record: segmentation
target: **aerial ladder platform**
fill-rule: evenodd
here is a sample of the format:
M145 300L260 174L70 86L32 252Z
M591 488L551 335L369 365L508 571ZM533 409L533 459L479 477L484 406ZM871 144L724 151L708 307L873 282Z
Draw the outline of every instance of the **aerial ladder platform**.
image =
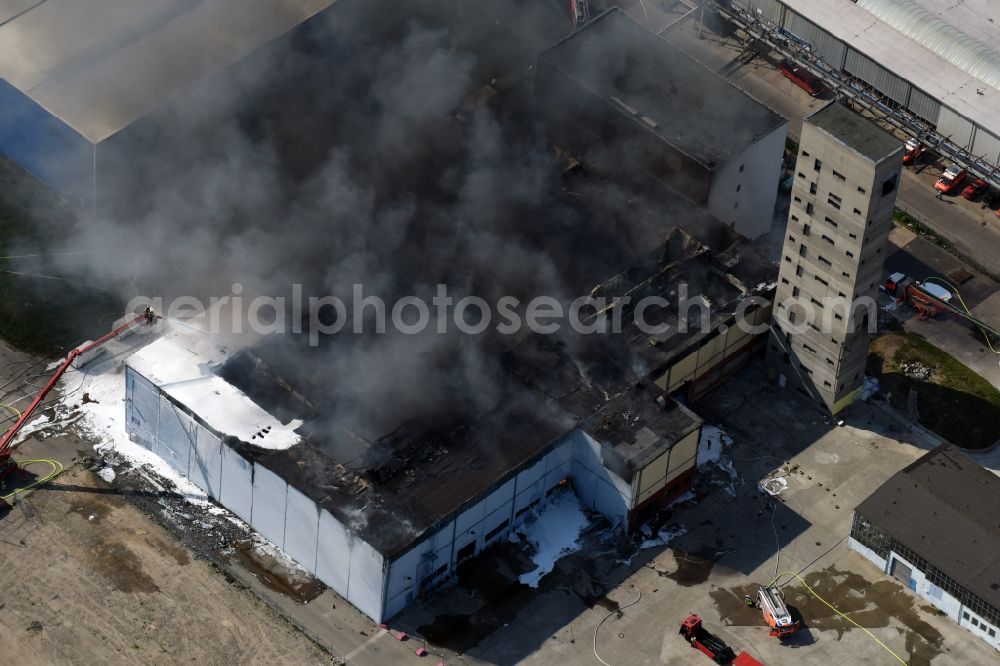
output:
M14 441L18 433L31 418L67 370L86 360L108 342L141 325L153 325L160 317L147 307L141 314L127 321L95 341L87 343L70 351L63 361L56 369L28 407L22 412L16 422L0 439L0 481L17 472L19 468L11 455Z

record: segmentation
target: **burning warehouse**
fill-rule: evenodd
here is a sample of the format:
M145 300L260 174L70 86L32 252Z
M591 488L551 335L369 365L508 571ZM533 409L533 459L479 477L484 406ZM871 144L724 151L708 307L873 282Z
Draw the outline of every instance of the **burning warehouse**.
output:
M753 161L782 143L785 123L752 107L747 121L765 136L729 137L673 148L668 119L695 116L703 99L670 93L646 99L630 84L615 98L655 119L655 133L616 106L613 116L667 152L667 163L689 164L707 186L688 191L667 177L688 199L639 179L625 185L580 173L557 175L547 137L594 165L593 153L562 140L536 110L578 111L575 121L599 133L605 122L574 102L580 89L565 85L566 105L551 97L549 61L588 57L563 51L623 19L616 11L567 39L539 62L536 87L491 75L526 71L538 50L527 49L499 65L472 57L450 32L365 3L340 1L321 13L347 12L299 35L242 62L127 132L146 160L123 148L126 168L113 171L114 212L97 215L84 236L67 240L71 250L112 247L129 262L91 262L88 274L170 296L224 294L237 279L249 295L280 295L296 284L308 295L342 295L360 282L390 302L446 283L464 295L573 298L592 291L595 296L661 297L664 303L645 312L661 329L651 334L630 323L636 305L614 305L626 328L614 336L474 336L334 335L314 349L283 333L255 341L224 339L175 323L124 361L127 433L373 619L384 620L454 575L457 565L508 535L556 486L571 486L583 505L626 527L639 524L692 486L702 421L676 398L695 398L747 361L760 339L731 325L744 295L768 291L771 267L716 217L725 209L769 221L776 182L738 179L768 173ZM691 78L702 74L661 58L665 43L633 40L627 27L621 35L631 52L661 53L652 63ZM707 327L682 327L691 314L677 304L682 283L690 283L690 297L711 310ZM464 12L470 3L425 0L419 5ZM721 221L751 236L757 228L726 212ZM476 104L469 94L492 79L488 104ZM619 148L641 154L650 144L621 142ZM766 306L753 306L753 323L769 317ZM506 36L525 33L515 21L505 24ZM715 92L744 98L728 84Z
M679 336L668 353L650 363L634 350L657 349L654 338L637 339L635 330L575 352L588 368L586 375L564 341L541 334L530 335L501 354L506 375L494 404L479 412L392 421L383 417L392 405L350 404L368 429L326 418L337 406L337 387L316 393L307 380L286 376L268 339L254 347L227 351L202 333L176 326L126 360L127 427L130 437L159 456L373 619L383 621L454 575L457 565L507 536L557 486L569 482L584 507L603 514L623 528L641 523L691 487L698 453L702 420L652 382L671 386L680 394L711 374L714 382L741 366L750 344L727 343L727 332ZM627 278L651 293L667 295L687 277L698 274L698 297L719 309L712 322L732 321L736 302L750 293L767 291L770 284L744 290L736 276L742 266L753 278L764 262L738 238L725 251L717 253L678 229L651 258L601 286L625 288ZM658 319L676 321L676 308L658 307ZM686 371L685 381L668 379Z

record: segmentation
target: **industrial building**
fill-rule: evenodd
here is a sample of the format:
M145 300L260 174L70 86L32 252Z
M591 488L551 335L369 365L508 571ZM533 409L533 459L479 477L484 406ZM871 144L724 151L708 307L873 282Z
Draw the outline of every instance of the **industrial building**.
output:
M1000 649L1000 548L1000 479L951 445L942 444L894 475L858 506L854 514L849 546L969 631L995 648Z
M638 182L660 183L706 208L710 213L748 238L757 238L770 229L788 123L746 93L626 16L619 8L608 10L539 56L535 91L549 140L579 157L585 166L609 176L623 176Z
M281 423L239 389L210 370L222 371L227 357L218 349L195 355L189 351L199 333L171 332L131 357L126 364L127 418L130 437L154 452L375 621L385 620L454 575L457 565L505 537L557 486L570 482L584 506L624 525L634 508L642 506L669 487L674 497L690 487L702 422L686 408L646 388L627 387L611 398L590 387L574 394L576 413L571 413L539 394L470 421L405 424L341 458L327 453L337 448L320 438L361 437L343 431L310 433L310 424L296 419ZM161 362L181 355L189 362Z
M670 376L674 362L648 363L629 347L656 349L655 341L629 330L618 339L595 341L586 371L557 337L531 334L500 355L509 380L497 405L483 414L406 421L386 432L358 432L324 418L326 401L337 400L336 391L313 394L273 360L266 339L249 349L223 343L192 329L174 327L126 360L126 423L130 437L159 456L370 617L381 622L451 578L459 564L507 536L550 491L568 482L584 507L604 515L623 530L639 525L692 487L703 421L649 379ZM773 274L770 264L740 238L716 252L679 229L666 242L623 274L668 296L685 277L699 280L698 298L718 297L721 314L714 321L728 321L739 298L767 292L773 282L743 288L737 274L750 281ZM743 366L753 345L746 341L724 348L725 333L679 337L672 359L697 358L700 349L720 345L711 363L717 380ZM764 312L751 303L750 320L766 323ZM676 317L676 310L664 307L660 319ZM682 394L692 383L680 381L673 392ZM604 284L626 287L622 277ZM360 413L375 406L356 405Z
M782 251L772 333L767 355L769 375L779 386L798 389L835 415L856 399L861 390L869 346L869 310L863 298L874 305L878 292L902 165L903 143L876 125L834 101L804 119L793 181L788 225Z
M624 333L630 352L643 363L647 377L668 394L692 402L749 364L752 359L764 351L771 319L773 290L776 282L775 267L749 244L735 238L718 239L721 249L713 248L680 229L676 229L664 245L629 269L596 287L591 295L613 298L629 296L633 307L646 296L669 295L669 307L647 308L642 315L646 324L664 328L652 333L642 333L632 315L621 318L627 323ZM679 293L678 286L683 284L687 293Z
M941 3L934 0L726 0L719 3L748 13L789 40L805 46L831 70L849 75L859 88L872 90L889 107L901 110L925 122L951 143L988 163L987 171L1000 167L1000 5L992 0L967 0L957 3Z
M228 68L266 44L306 22L333 4L333 0L269 0L249 3L242 0L213 0L201 3L188 0L134 0L125 7L110 3L85 3L74 0L53 0L33 3L24 2L4 3L0 10L0 150L78 205L90 203L102 184L98 175L112 156L136 150L135 125L211 75Z
M651 335L628 323L624 334L596 339L586 362L556 338L533 334L497 350L503 373L495 403L475 413L435 414L365 427L366 414L393 414L393 405L348 404L357 419L348 426L328 416L342 398L328 377L316 384L316 359L290 357L279 336L257 340L224 340L175 323L124 361L127 435L162 459L372 619L383 621L452 578L461 563L501 540L557 487L570 485L583 506L626 530L646 521L692 487L703 421L677 398L694 399L747 363L766 338L769 305L744 300L773 290L775 268L735 232L751 237L769 229L787 123L717 76L704 92L705 70L614 11L595 25L627 25L640 35L631 56L645 63L644 49L653 48L659 59L623 92L636 105L635 86L663 80L663 71L677 72L685 90L699 95L658 94L642 106L663 125L636 135L682 181L695 169L694 195L670 181L690 202L659 186L650 199L668 200L671 218L645 216L623 247L636 263L595 289L598 295L661 296L669 304L649 311L650 318L672 327ZM2 102L8 102L0 148L79 203L100 198L102 174L120 172L136 149L152 152L171 133L157 125L159 110L220 79L210 74L243 66L270 40L309 23L332 2L196 3L140 3L130 12L75 36L36 62L6 65ZM50 0L0 24L0 49L13 57L18 37L39 46L62 31L72 32L74 16L67 3ZM713 95L737 98L741 124L722 123L718 134L680 130L677 117L690 116ZM689 315L675 304L680 283L689 283L693 300L711 310L708 328L679 326ZM603 246L571 274L590 285L612 253ZM237 31L240 16L256 27L228 40L201 42L216 20ZM760 331L743 333L733 325L743 308ZM678 222L700 229L709 244L670 226ZM617 108L611 116L630 131L632 122ZM619 314L628 322L635 306L622 304ZM581 127L596 118L581 114Z

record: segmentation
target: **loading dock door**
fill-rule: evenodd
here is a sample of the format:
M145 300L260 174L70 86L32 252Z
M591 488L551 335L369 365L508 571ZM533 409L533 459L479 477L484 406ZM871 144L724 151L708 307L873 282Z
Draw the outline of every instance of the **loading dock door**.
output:
M912 571L910 567L897 559L894 559L891 575L909 587Z

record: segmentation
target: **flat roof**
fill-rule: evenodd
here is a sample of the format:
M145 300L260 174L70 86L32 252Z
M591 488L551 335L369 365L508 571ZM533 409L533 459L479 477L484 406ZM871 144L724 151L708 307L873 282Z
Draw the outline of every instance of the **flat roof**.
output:
M949 444L942 444L894 475L855 509L880 529L912 550L959 584L995 608L1000 609L1000 516L1000 479Z
M285 449L298 443L301 438L295 431L302 424L302 420L293 420L283 423L262 408L236 387L215 374L213 369L225 363L229 356L227 348L201 330L160 322L165 330L158 338L126 358L126 364L202 420L208 427L223 437L234 437L263 448Z
M807 117L806 122L834 137L862 156L877 163L897 152L901 152L904 147L903 142L860 115L837 102L833 101Z
M787 122L747 93L634 21L617 8L612 8L541 54L539 58L673 146L709 168L743 151L760 138Z
M588 418L583 425L583 430L594 439L606 446L626 463L629 472L614 470L626 480L630 481L634 472L641 470L702 425L703 421L688 408L670 398L662 397L662 405L654 401L659 392L644 384L638 384L611 401Z
M0 76L91 142L97 143L161 106L170 95L213 72L224 69L332 4L335 0L115 0L1 0L0 5Z
M850 0L780 0L787 6L897 75L903 78L963 116L984 127L1000 137L1000 91L975 78L860 7Z

